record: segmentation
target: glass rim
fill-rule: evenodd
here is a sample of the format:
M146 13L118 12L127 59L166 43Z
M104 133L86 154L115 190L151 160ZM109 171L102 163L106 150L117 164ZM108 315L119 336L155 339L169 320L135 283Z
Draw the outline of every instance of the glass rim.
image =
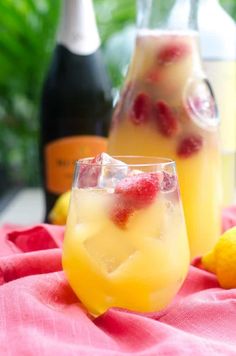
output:
M160 167L176 166L176 162L170 158L153 156L135 155L111 155L112 158L116 159L121 161L121 163L92 163L91 160L95 157L88 157L80 159L75 162L76 167L78 167L82 164L84 166L113 166L118 167L123 165L124 164L128 165L130 167L141 167L162 166ZM140 163L128 163L124 161L122 163L122 158L125 159L131 159L135 160L140 159Z

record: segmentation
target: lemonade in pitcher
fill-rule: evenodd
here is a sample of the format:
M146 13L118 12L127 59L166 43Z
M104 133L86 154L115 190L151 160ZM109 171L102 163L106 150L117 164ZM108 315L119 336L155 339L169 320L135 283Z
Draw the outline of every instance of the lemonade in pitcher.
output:
M140 155L169 157L176 162L190 245L191 257L203 254L212 248L220 234L220 204L221 198L220 157L218 127L219 123L217 110L211 89L203 72L199 56L198 33L193 28L168 28L168 16L164 17L163 22L158 22L160 28L155 28L153 18L156 9L147 8L142 6L142 13L139 17L139 28L137 32L135 49L121 95L114 112L109 138L108 150L109 154L136 154ZM154 7L158 0L148 1L143 0L139 2ZM151 15L150 26L148 20Z
M189 261L189 248L174 162L167 160L150 157L122 157L118 160L103 154L95 158L78 161L73 185L63 250L63 268L70 284L74 291L90 313L96 316L101 314L111 307L118 307L141 312L148 312L157 311L165 307L170 303L182 284L188 271Z

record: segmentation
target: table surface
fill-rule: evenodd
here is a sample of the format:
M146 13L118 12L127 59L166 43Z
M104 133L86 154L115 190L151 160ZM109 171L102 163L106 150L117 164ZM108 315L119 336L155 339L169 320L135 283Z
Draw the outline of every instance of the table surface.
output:
M61 249L64 231L63 227L43 225L30 229L0 229L0 272L0 340L2 340L0 348L0 356L23 355L46 356L55 354L59 356L78 355L96 356L125 355L130 356L134 355L153 356L161 355L222 356L236 356L236 315L235 311L236 289L221 289L214 275L200 268L198 259L190 266L188 275L180 291L169 307L160 312L144 315L114 308L95 320L91 320L71 289L61 268ZM5 220L10 211L9 219L27 210L31 219L35 212L40 213L40 207L36 201L42 198L41 191L26 190L19 193L4 212ZM224 216L224 224L236 225L235 206L230 217ZM95 298L101 295L92 287L91 292ZM157 259L157 270L161 268ZM25 219L25 213L20 217Z
M15 194L6 205L4 209L0 213L0 225L9 224L26 225L30 225L37 224L43 222L44 214L44 199L42 189L38 188L25 188L15 193Z

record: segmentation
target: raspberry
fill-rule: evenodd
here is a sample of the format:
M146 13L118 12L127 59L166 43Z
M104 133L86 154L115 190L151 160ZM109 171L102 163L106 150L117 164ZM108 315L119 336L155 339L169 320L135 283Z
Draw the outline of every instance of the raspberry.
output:
M147 121L149 118L150 113L151 109L151 102L149 97L146 93L140 92L136 97L133 103L132 109L131 118L134 124L138 125L142 123Z
M154 176L154 173L148 174L150 173L143 173L135 176L127 177L120 181L117 185L115 189L115 193L120 195L121 198L131 205L136 209L143 208L152 203L157 194L158 188L157 182Z
M132 208L126 207L121 205L115 206L111 212L110 217L113 222L119 227L122 229L125 229L127 223L129 218L132 214L134 210Z
M185 43L177 42L179 43L174 43L168 44L162 48L158 54L158 55L157 59L159 64L164 65L168 65L178 61L182 59L187 56L190 52L190 47Z
M125 228L129 218L134 211L144 208L151 204L154 200L159 190L159 177L158 173L142 173L137 175L127 177L123 179L117 184L114 192L117 198L114 205L110 216L113 222L121 228Z
M177 179L176 175L167 173L168 172L163 172L163 176L162 185L161 184L162 191L166 192L170 192L176 190L177 186Z
M163 135L167 137L171 137L175 135L177 133L179 126L178 121L175 115L171 109L165 102L160 100L156 102L155 107L155 116L158 128Z
M159 69L156 69L152 70L147 74L146 79L147 82L156 83L160 82L162 79L162 73Z
M181 141L177 151L178 156L182 158L187 158L195 154L201 149L203 144L203 140L201 136L196 136L192 135L190 136L185 138Z

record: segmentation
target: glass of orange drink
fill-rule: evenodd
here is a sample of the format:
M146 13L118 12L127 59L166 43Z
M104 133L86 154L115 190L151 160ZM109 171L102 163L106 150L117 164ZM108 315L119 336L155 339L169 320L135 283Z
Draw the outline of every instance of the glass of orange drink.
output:
M103 313L110 307L117 307L139 312L151 312L160 310L169 304L180 288L187 274L189 263L189 248L175 165L171 160L152 157L134 156L111 157L103 153L97 157L84 159L77 162L75 172L63 248L63 269L72 288L91 315L97 316Z

